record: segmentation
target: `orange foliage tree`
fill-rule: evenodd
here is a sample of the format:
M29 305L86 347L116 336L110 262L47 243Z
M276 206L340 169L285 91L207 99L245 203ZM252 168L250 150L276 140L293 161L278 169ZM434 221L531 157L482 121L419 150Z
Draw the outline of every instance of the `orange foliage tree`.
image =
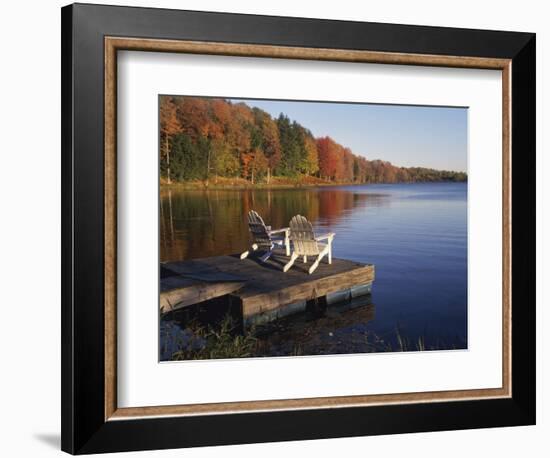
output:
M168 183L171 183L170 172L170 148L172 137L180 131L180 125L177 118L177 110L172 97L164 96L160 96L160 150L161 158L164 158L166 165L166 178Z
M410 168L397 167L386 161L365 159L327 136L316 139L307 128L282 113L276 120L268 113L258 108L251 108L246 104L218 98L175 96L160 96L159 125L161 171L169 183L175 176L179 180L207 179L211 176L241 176L254 182L264 178L269 182L273 173L298 179L306 175L316 175L326 180L349 183L359 183L433 181L466 181L466 173L442 171L418 167Z

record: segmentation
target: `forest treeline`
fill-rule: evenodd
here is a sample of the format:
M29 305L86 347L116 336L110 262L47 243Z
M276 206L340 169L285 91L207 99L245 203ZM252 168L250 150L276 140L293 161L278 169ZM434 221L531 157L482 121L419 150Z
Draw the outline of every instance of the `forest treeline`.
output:
M161 177L164 182L206 180L212 177L241 177L253 183L270 181L271 177L315 177L325 181L347 183L381 183L447 181L466 181L467 177L463 172L443 171L419 167L408 168L395 166L384 160L368 160L354 153L328 136L317 138L304 126L282 114L276 119L266 112L258 108L217 98L186 97L180 96L160 96L160 153Z

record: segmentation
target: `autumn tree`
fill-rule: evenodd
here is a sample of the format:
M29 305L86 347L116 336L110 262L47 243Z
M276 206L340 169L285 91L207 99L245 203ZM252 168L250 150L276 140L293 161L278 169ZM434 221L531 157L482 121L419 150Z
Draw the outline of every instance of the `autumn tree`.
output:
M258 146L262 149L264 155L268 162L267 173L267 180L269 184L272 172L279 164L281 157L281 147L278 127L276 122L272 119L270 115L264 111L254 107L253 111L259 142Z
M170 152L172 137L179 132L180 126L177 117L177 109L173 101L172 97L164 96L160 96L160 144L161 164L165 164L165 169L167 182L169 185L171 181L170 172Z
M222 139L215 139L210 142L211 148L211 153L212 157L210 170L217 176L231 177L239 175L240 169L240 157L232 150L231 145L226 142Z
M343 148L342 153L342 180L349 182L354 182L354 156L350 148Z
M316 174L319 170L319 158L318 156L317 143L311 134L305 136L304 143L305 153L304 172L307 174L312 175Z
M368 183L368 161L364 157L360 156L354 156L354 164L353 168L354 170L354 174L353 181L357 183Z
M180 126L180 132L187 134L194 142L200 138L209 137L214 124L209 116L209 112L208 108L211 101L207 99L198 97L178 97L174 99L177 109L177 116Z
M339 152L339 145L328 136L317 139L318 161L319 170L321 177L334 180L339 178L341 167Z
M255 149L242 155L242 174L244 178L249 179L253 184L259 178L264 176L268 169L269 164L267 159L263 153L260 149Z
M281 113L276 120L268 113L258 108L250 108L246 103L235 103L221 98L161 96L159 100L160 150L161 173L167 181L208 180L211 175L228 177L240 176L253 182L266 178L269 183L272 174L290 177L305 175L316 175L326 180L348 183L381 183L432 181L464 181L468 178L464 172L443 171L419 167L398 167L386 161L367 159L354 153L328 136L315 139L308 128Z

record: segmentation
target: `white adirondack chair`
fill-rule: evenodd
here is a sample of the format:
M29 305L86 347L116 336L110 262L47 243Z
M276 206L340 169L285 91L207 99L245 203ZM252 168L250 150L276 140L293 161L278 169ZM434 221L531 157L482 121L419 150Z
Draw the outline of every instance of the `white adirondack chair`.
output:
M286 256L290 256L289 227L273 230L272 231L271 226L266 226L260 215L256 211L252 210L248 214L248 222L249 228L252 238L252 244L249 250L242 253L240 257L241 260L247 258L251 251L259 251L264 253L259 259L263 262L267 261L273 253L273 249L277 246L285 247Z
M332 244L335 234L330 233L319 236L315 236L311 223L304 217L300 215L295 215L290 222L290 239L293 245L293 251L289 262L284 267L284 272L287 272L292 266L298 257L303 256L304 263L307 263L307 256L316 256L316 259L308 271L310 275L315 271L323 257L328 255L328 264L332 264ZM326 241L326 243L321 243L321 241Z

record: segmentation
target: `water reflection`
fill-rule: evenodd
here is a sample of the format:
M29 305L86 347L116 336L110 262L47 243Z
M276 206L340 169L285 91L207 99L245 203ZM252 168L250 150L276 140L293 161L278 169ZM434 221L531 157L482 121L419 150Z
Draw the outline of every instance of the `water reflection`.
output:
M389 201L383 193L354 193L346 189L328 188L307 190L207 190L203 191L161 190L160 215L161 261L186 260L196 258L231 254L243 251L247 247L249 240L248 228L246 218L248 211L253 209L260 213L268 225L275 227L287 227L290 220L296 214L304 215L315 225L329 228L355 209L367 206L377 206L388 205Z
M258 345L257 356L318 355L360 353L380 350L372 346L378 337L370 333L367 324L375 319L375 307L369 295L326 308L320 315L310 312L284 318L271 323L258 330Z
M161 261L184 260L243 252L248 247L249 239L246 215L250 209L257 210L272 227L284 227L295 214L299 213L310 219L319 232L336 232L333 251L335 257L376 265L376 278L371 299L377 304L376 319L356 319L372 335L378 336L382 345L399 346L396 338L397 328L413 345L421 336L429 348L467 348L467 328L468 255L467 232L467 183L431 183L357 186L283 190L222 190L198 191L162 190L160 211ZM341 338L344 346L359 347L352 335L346 331ZM330 332L340 333L334 323Z

